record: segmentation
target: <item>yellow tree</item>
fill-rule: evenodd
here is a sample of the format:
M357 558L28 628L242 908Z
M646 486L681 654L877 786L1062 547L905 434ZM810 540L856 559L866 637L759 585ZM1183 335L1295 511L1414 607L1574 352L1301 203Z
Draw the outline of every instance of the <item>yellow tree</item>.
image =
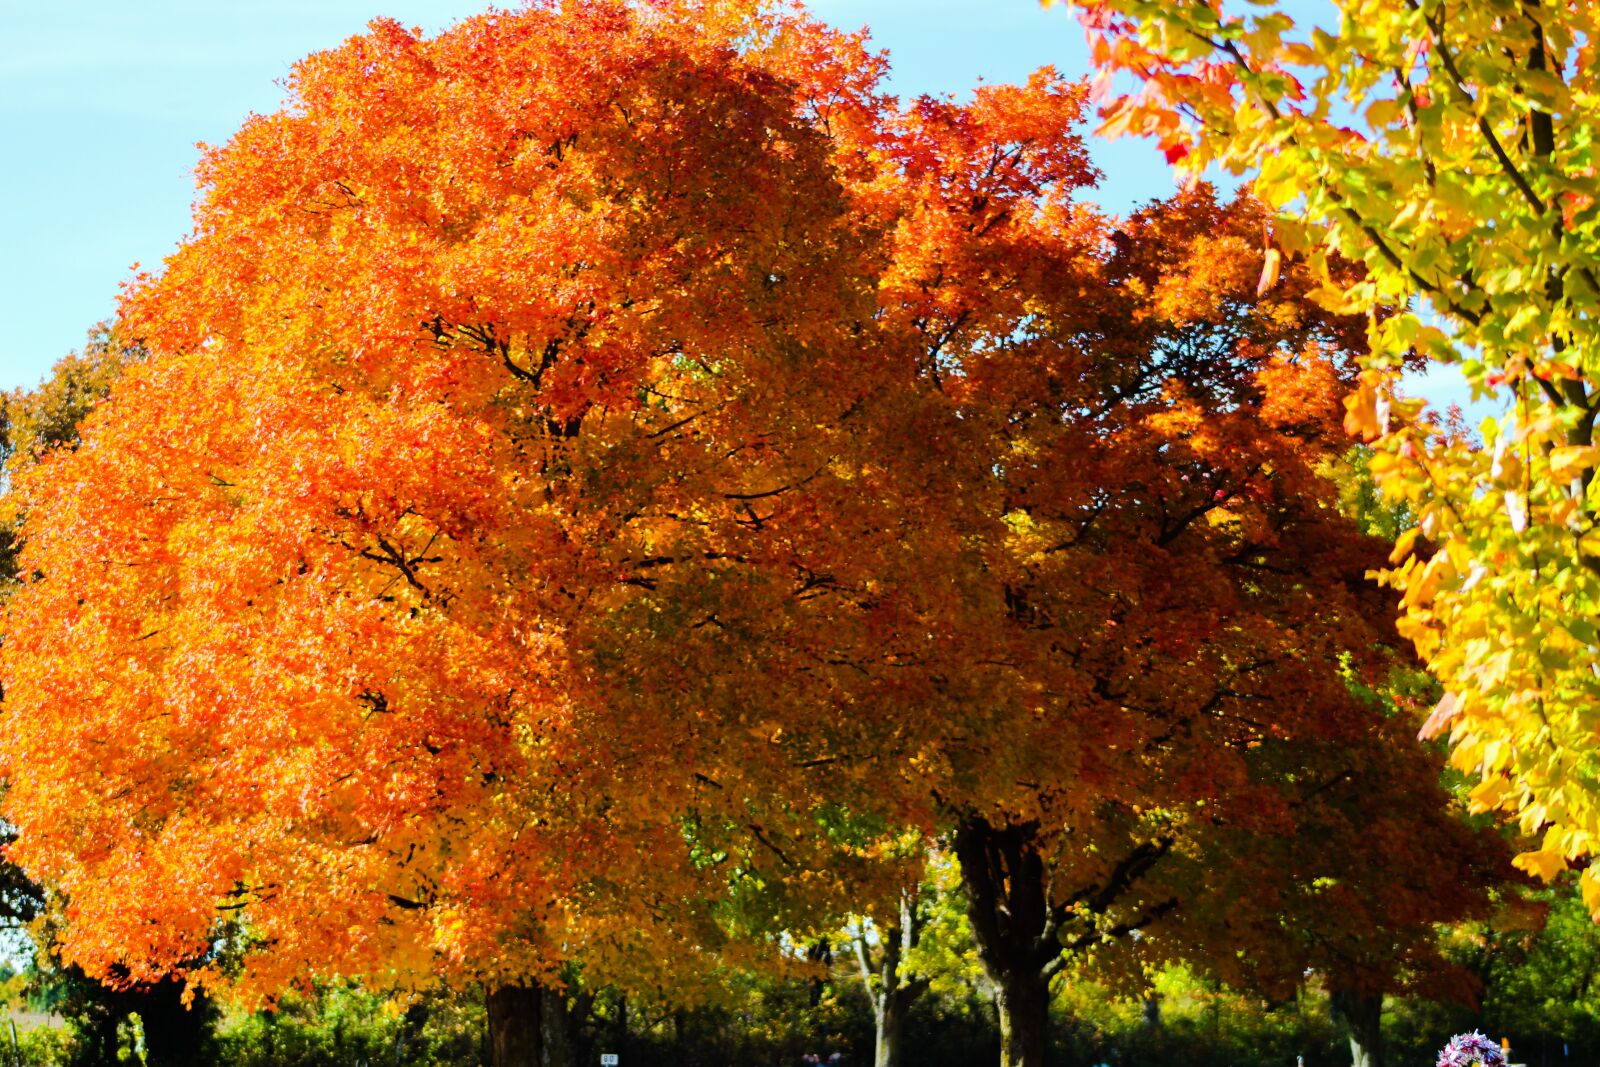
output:
M1105 75L1132 73L1139 88L1106 105L1106 130L1152 134L1183 168L1197 174L1212 162L1253 178L1256 191L1278 210L1283 243L1321 264L1336 252L1366 265L1361 279L1326 284L1317 295L1328 307L1371 314L1369 371L1350 402L1350 428L1379 445L1372 470L1387 491L1412 503L1418 528L1400 537L1387 581L1404 594L1404 630L1447 691L1426 730L1450 735L1458 767L1480 777L1475 803L1515 814L1538 843L1517 864L1546 878L1591 854L1600 816L1593 743L1597 687L1595 500L1596 336L1593 326L1600 290L1595 271L1596 8L1584 3L1341 0L1322 24L1303 23L1281 4L1229 6L1185 0L1081 0L1078 4ZM1483 423L1482 446L1418 420L1416 406L1391 395L1396 371L1412 354L1458 367L1479 394L1499 399L1505 412ZM1600 875L1586 867L1581 879L1585 900L1600 913Z

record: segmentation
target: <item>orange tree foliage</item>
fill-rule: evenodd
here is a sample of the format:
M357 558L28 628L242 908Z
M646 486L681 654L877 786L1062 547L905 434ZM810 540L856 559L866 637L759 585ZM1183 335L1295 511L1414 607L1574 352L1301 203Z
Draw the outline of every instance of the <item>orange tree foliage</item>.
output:
M1046 984L1063 954L1156 922L1201 888L1219 828L1292 841L1305 790L1376 715L1351 684L1387 671L1388 604L1360 579L1373 549L1338 513L1318 466L1339 447L1340 393L1353 374L1350 325L1305 303L1308 276L1293 263L1262 293L1262 212L1196 192L1117 224L1076 199L1094 178L1075 127L1086 93L1049 72L957 102L884 96L881 60L799 15L593 1L476 18L428 41L389 23L296 67L285 110L256 119L204 160L195 232L159 273L132 286L121 327L157 354L122 380L73 453L53 456L16 487L34 524L2 654L9 813L24 830L15 854L70 901L63 952L89 969L147 975L194 956L225 916L239 916L246 981L262 990L313 973L429 974L514 983L579 958L594 979L650 989L748 951L749 935L823 919L863 885L906 826L954 840L986 963L1001 985L1010 1062L1038 1062Z
M102 399L125 366L143 357L139 349L125 349L107 324L99 324L91 331L85 348L58 361L49 377L32 391L19 388L0 396L0 485L8 481L11 472L36 463L51 449L75 447L79 439L79 426L85 416ZM0 503L0 581L9 582L16 570L15 555L22 522L16 508Z
M390 24L297 66L286 110L256 119L204 161L195 233L159 276L136 284L124 320L159 356L130 372L80 448L18 482L35 525L25 565L42 573L9 607L5 658L10 814L29 831L17 855L70 899L65 954L96 973L125 961L136 977L194 955L222 914L242 913L258 953L250 977L265 988L315 970L525 976L586 948L591 967L628 952L643 915L669 919L694 942L650 952L663 969L716 939L683 887L720 854L686 848L679 783L651 777L663 759L703 770L698 754L672 752L667 718L626 734L603 726L596 658L575 661L569 642L579 620L626 609L670 563L743 559L792 571L794 549L745 518L798 480L814 488L791 512L797 530L858 491L840 424L876 384L846 327L871 319L875 249L849 208L820 110L851 98L853 76L803 23L787 28L810 41L784 57L820 96L807 114L761 53L742 55L710 26L598 2L473 20L430 42ZM1065 92L1049 79L999 106L1049 113Z

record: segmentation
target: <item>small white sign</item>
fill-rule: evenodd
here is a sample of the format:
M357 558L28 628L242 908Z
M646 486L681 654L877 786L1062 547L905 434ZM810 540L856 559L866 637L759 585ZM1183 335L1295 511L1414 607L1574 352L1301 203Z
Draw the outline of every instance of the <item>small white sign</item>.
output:
M618 1054L612 1053L601 1053L600 1060L601 1067L617 1067L619 1064L619 1058Z

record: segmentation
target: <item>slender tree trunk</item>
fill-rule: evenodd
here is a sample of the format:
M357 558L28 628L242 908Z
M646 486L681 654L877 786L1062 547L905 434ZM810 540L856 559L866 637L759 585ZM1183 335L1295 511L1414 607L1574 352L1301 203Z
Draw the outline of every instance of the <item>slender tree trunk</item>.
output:
M884 997L875 1014L874 1067L900 1067L904 1028L904 1011L899 997Z
M1334 990L1330 998L1335 1013L1345 1021L1348 1027L1353 1067L1383 1067L1383 1054L1381 1026L1382 994L1365 995L1343 990Z
M825 936L809 947L807 951L808 961L823 965L823 973L810 981L809 1007L815 1008L820 1004L828 983L827 975L833 961L832 943Z
M900 1067L902 1060L902 1049L906 1021L912 1005L927 988L927 980L920 977L906 982L901 975L901 981L891 989L886 988L878 998L874 1006L875 1022L875 1046L874 1067Z
M118 1062L118 1025L123 1016L118 1013L108 1012L88 1014L75 1020L83 1035L82 1044L72 1062L73 1067L114 1067Z
M419 1001L409 1005L403 1019L403 1026L397 1034L394 1055L396 1065L408 1062L408 1050L415 1047L420 1043L430 1012L426 1003Z
M928 978L921 976L906 976L901 964L920 939L922 919L918 909L917 890L907 889L901 892L898 916L894 922L880 930L875 952L863 929L856 932L854 944L864 989L873 1009L875 1022L874 1067L896 1067L900 1064L905 1022L911 1006L928 988Z
M487 1026L492 1067L543 1067L541 1053L543 990L540 986L503 986L489 992L486 999Z
M622 1063L627 1064L631 1062L629 1052L630 1035L629 1028L628 1002L626 995L619 995L617 1005L616 1033L614 1038L615 1050L619 1055Z
M1141 1023L1148 1028L1158 1029L1162 1023L1160 995L1153 990L1144 997L1141 1015Z

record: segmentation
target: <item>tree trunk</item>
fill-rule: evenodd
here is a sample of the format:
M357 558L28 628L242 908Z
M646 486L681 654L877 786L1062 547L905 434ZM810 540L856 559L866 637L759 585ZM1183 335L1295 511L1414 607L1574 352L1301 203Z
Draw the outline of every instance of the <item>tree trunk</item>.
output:
M1037 971L1030 973L1018 973L999 983L997 1000L999 1009L1001 1038L1000 1067L1044 1067L1046 1060L1046 1046L1048 1027L1048 979Z
M213 1062L210 1046L211 1005L204 993L197 990L188 1005L183 1002L184 982L176 979L167 979L129 994L129 1007L140 1016L143 1025L146 1067L200 1067Z
M895 986L892 990L886 989L875 1005L875 1067L899 1067L906 1020L912 1004L928 988L926 979L919 978Z
M418 1046L422 1040L424 1032L430 1013L427 1003L419 1001L409 1005L403 1018L403 1025L396 1035L393 1058L395 1065L409 1062L409 1050Z
M918 908L917 889L904 889L900 895L898 918L879 932L876 959L864 929L856 930L854 944L864 989L873 1009L875 1024L874 1067L898 1067L906 1017L912 1004L928 989L929 981L925 976L908 977L903 971L902 962L919 941L923 919Z
M814 1009L819 1005L826 991L828 981L826 974L833 960L831 940L824 937L809 947L806 954L808 961L823 965L823 974L810 980L809 1007Z
M486 999L486 1013L491 1067L543 1067L541 1053L543 990L538 986L503 986L489 992Z
M1177 898L1144 900L1135 915L1109 924L1086 922L1067 908L1062 899L1086 905L1090 917L1103 916L1140 892L1139 883L1172 850L1174 838L1164 835L1151 840L1130 840L1124 856L1093 883L1068 889L1056 883L1060 870L1043 856L1041 827L1037 821L995 824L968 810L958 821L953 842L967 892L968 912L980 957L997 991L996 1003L1002 1032L1002 1067L1042 1067L1046 1059L1050 979L1062 970L1067 957L1102 940L1127 936L1163 918L1178 906ZM1075 922L1069 937L1063 926Z
M79 1029L80 1038L70 1063L72 1067L116 1067L118 1060L118 1025L123 1016L107 1011L94 1011L85 1013L74 1020Z
M1329 997L1335 1014L1344 1019L1348 1027L1353 1067L1382 1067L1383 1055L1381 1025L1383 994L1365 995L1343 990L1334 990Z
M1162 1019L1161 1014L1161 1003L1159 994L1152 990L1145 995L1142 1006L1141 1021L1146 1028L1157 1029L1161 1026Z
M996 826L979 816L969 815L959 822L953 843L967 892L969 916L980 957L996 990L1001 1034L1000 1067L1044 1067L1046 1061L1050 978L1062 964L1062 946L1056 935L1059 923L1058 908L1048 899L1044 863L1037 847L1037 823Z
M568 1009L566 994L562 991L546 988L541 988L541 1037L542 1057L538 1067L577 1067L575 1049L576 1042L575 1021Z
M899 1067L903 1040L904 1012L897 997L884 997L875 1012L874 1067Z
M627 995L619 995L617 1002L615 1034L613 1038L614 1050L619 1056L623 1064L631 1063L629 1048L630 1041L628 1003Z

